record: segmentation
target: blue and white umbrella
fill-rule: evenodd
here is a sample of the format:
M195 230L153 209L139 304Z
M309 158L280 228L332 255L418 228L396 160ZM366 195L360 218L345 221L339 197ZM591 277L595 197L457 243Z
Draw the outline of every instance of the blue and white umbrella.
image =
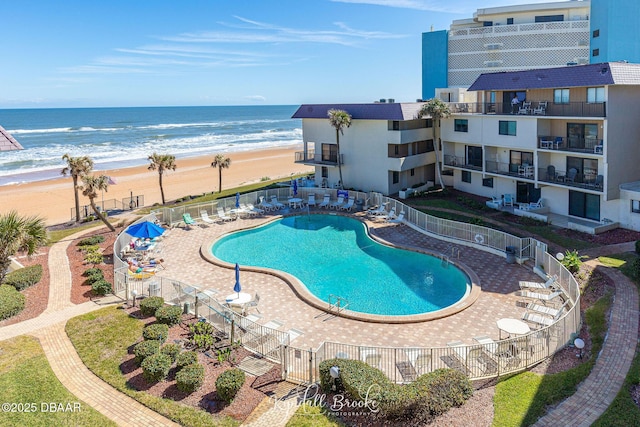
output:
M298 188L297 179L295 180L293 180L293 195L296 196L298 192Z
M240 195L238 191L236 194L235 203L235 207L238 208L240 207Z
M240 269L238 263L236 263L235 266L235 284L233 290L238 293L238 297L241 290L240 277Z

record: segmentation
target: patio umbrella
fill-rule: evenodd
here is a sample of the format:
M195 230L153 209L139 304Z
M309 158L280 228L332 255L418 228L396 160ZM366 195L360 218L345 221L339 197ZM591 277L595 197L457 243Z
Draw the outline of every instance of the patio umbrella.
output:
M126 229L126 233L127 233L133 237L142 238L149 238L151 239L162 235L165 230L161 227L149 221L145 221L140 223L132 225Z
M238 191L236 194L235 203L235 207L238 208L240 207L240 195Z
M22 150L23 148L17 140L2 127L0 125L0 151L5 151Z
M235 266L235 284L233 290L238 293L238 297L241 290L240 277L240 269L238 263L236 263Z
M298 188L297 179L293 181L293 195L296 196L298 192Z

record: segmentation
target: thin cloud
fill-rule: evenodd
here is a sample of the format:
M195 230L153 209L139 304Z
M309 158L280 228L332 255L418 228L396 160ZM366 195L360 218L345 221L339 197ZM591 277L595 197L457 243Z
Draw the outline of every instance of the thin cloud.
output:
M259 95L248 95L250 96L245 96L244 99L252 101L263 102L267 101L266 100L266 97Z
M425 11L459 14L468 14L477 10L480 6L476 0L457 0L448 2L429 0L329 0L333 2L359 4L365 4L389 7L411 9ZM514 0L492 0L481 5L482 8L506 6L514 4ZM563 1L567 0L522 0L520 4L546 3Z

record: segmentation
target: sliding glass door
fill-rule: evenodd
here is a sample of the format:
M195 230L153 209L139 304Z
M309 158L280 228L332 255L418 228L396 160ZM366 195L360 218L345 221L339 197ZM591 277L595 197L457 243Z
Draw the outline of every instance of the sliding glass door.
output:
M583 193L576 191L569 191L569 215L585 218L597 221L600 221L600 197L599 195Z

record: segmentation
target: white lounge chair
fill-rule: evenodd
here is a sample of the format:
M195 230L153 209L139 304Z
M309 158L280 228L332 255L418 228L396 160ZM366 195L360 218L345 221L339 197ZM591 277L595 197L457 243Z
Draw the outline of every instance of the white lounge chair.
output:
M271 205L273 205L275 210L279 210L284 208L285 206L284 204L278 201L277 196L274 195L272 196L270 201Z
M214 220L209 217L207 212L205 211L207 210L204 210L200 212L202 221L209 224L214 224L215 222Z
M350 212L353 207L355 200L352 196L348 200L348 202L338 207L338 209L348 211Z
M344 204L344 195L343 197L342 195L338 197L337 201L330 204L329 207L331 209L337 209Z
M247 206L250 210L250 211L254 212L258 215L263 215L265 212L265 210L260 208L255 207L253 204L249 203L248 202Z
M381 215L379 215L376 217L385 221L388 221L392 219L396 218L395 209L396 208L392 208L388 213Z
M534 299L540 301L544 304L551 302L555 302L557 300L561 300L561 295L563 295L563 291L555 291L549 294L534 292L533 292L526 289L519 291L515 294L523 298Z
M252 307L255 307L259 314L261 312L257 309L260 299L259 295L257 292L253 300L246 304L245 309L245 311Z
M377 208L368 209L367 211L367 215L374 216L387 214L386 207L389 203L390 202L385 202L377 207Z
M395 218L387 219L386 222L398 225L402 225L404 222L405 211L401 211L399 215Z
M570 306L571 301L568 298L563 305L559 308L550 307L543 305L536 304L535 302L530 302L525 308L529 311L535 312L553 317L557 316L559 313L564 312L564 309Z
M258 206L266 211L272 211L274 210L274 206L266 201L265 197L264 196L260 196L260 199L259 197L260 202Z
M308 195L308 200L307 204L309 207L313 207L315 208L317 206L315 198L315 194L312 193Z
M244 204L240 204L240 206L241 212L250 216L255 216L259 214L247 206L249 205Z
M234 220L234 218L226 214L223 207L219 207L217 208L218 218L221 220L225 222L232 221Z
M373 367L378 368L380 364L382 357L377 349L369 348L361 348L360 353L361 360L366 363Z
M525 312L522 316L522 320L544 327L545 326L549 326L556 322L564 313L564 309L559 309L555 316L551 317L541 313L529 311Z
M324 194L323 199L318 206L320 208L329 208L331 203L330 200L330 195L328 194Z
M548 290L552 291L559 289L556 283L557 277L556 275L553 276L549 277L545 283L529 281L519 281L519 285L521 289L527 289Z

